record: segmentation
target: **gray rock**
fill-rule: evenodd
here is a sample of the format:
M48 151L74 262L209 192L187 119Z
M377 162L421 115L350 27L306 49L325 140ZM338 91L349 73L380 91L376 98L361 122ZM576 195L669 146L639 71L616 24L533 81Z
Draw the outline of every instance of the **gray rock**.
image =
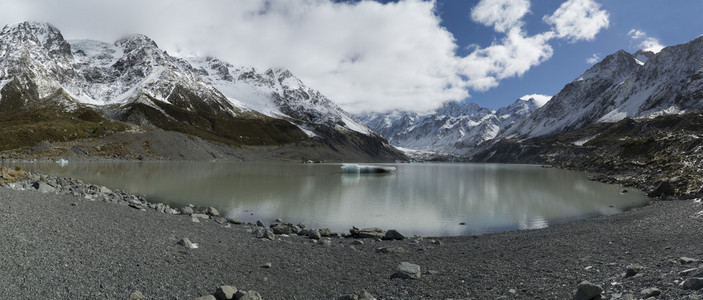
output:
M207 295L199 297L198 297L193 300L217 300L217 298L215 296L211 295Z
M272 263L270 262L268 262L264 264L260 267L263 268L270 268L272 267Z
M237 292L237 288L232 286L226 285L219 287L214 295L217 300L229 300L233 299L236 292Z
M275 221L279 223L284 223L282 219L281 218L277 218Z
M228 222L236 225L240 225L244 223L241 219L233 218L235 219L227 218L227 220Z
M246 296L246 291L240 290L239 290L235 293L234 298L235 299L241 299L245 294Z
M197 246L192 243L188 238L182 238L178 243L178 244L183 246L189 249L195 249Z
M210 219L210 216L206 214L203 214L193 213L191 216L203 219Z
M129 298L130 300L137 299L145 299L145 297L142 293L141 291L134 291L134 292L130 294Z
M693 277L685 280L682 284L682 285L684 289L697 290L703 288L703 278Z
M265 230L264 234L264 238L271 240L275 240L275 236L274 233L270 230Z
M403 248L399 246L389 246L385 247L382 247L376 248L376 253L406 253L406 250Z
M629 265L626 267L625 278L634 276L639 273L643 270L645 269L645 267L641 265L637 264L631 264L633 265Z
M703 278L703 269L699 268L689 274L688 276L693 277L699 278Z
M347 294L343 295L336 299L341 300L359 300L359 297L355 294Z
M328 228L322 228L324 229L320 229L319 232L322 238L323 237L328 237L332 235L330 234L332 234L330 229Z
M700 261L697 259L686 257L682 257L679 259L679 263L683 265L694 263L696 263Z
M645 298L654 297L661 295L661 291L657 288L651 287L653 288L649 288L643 289L640 293L640 295Z
M442 241L438 240L430 240L430 243L437 246L442 246L445 244Z
M396 272L391 275L391 279L395 278L408 279L421 279L421 266L407 262L401 262L396 268Z
M582 281L578 286L577 291L573 298L575 300L590 300L600 296L603 291L602 287L591 283L587 281Z
M326 246L330 246L332 245L332 241L328 239L323 239L319 240L318 244Z
M365 290L362 290L361 294L359 296L359 300L376 300L376 298L370 293Z
M192 207L188 206L185 207L181 209L181 210L183 214L191 215L194 214L194 211Z
M223 217L213 217L214 221L219 224L223 224L227 223L227 220Z
M104 186L102 186L99 188L99 192L102 194L112 194L113 192L112 190Z
M253 230L253 234L258 238L264 238L266 235L266 229L262 227L258 227L254 229Z
M220 216L219 212L216 208L212 207L208 207L204 213L210 216L216 216L214 217Z
M199 218L195 216L191 216L191 221L196 223L200 223L200 222Z
M405 239L405 236L395 230L388 230L386 233L384 238L388 240L401 240Z
M378 228L365 228L358 231L358 237L361 238L384 238L386 233L382 230Z
M678 273L678 275L683 276L688 276L692 274L700 272L699 269L700 268L691 268L682 271ZM703 276L692 276L695 277L703 277Z
M33 185L33 187L37 190L42 193L52 193L56 192L56 188L55 188L51 186L46 183L42 182L35 182Z
M156 203L155 210L159 212L163 212L165 211L165 207L164 204L160 203L158 203L157 205Z
M257 220L256 225L261 227L265 227L264 223L259 220Z
M364 242L361 240L354 240L352 243L352 245L364 245Z
M262 300L261 296L258 292L250 290L251 291L247 291L245 294L238 298L234 298L237 300Z
M287 234L289 235L293 233L293 228L287 225L279 225L271 228L274 234Z
M312 230L308 232L308 238L313 239L317 239L317 240L321 239L321 235L319 231L317 230Z

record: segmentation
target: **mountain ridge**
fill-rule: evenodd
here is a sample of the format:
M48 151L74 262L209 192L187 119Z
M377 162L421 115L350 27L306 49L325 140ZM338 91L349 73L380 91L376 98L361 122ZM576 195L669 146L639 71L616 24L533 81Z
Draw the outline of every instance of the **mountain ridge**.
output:
M319 92L306 86L288 70L271 70L261 73L252 68L242 67L236 68L225 62L206 70L197 61L171 56L147 36L139 34L126 36L112 43L88 40L65 40L57 28L47 23L23 22L3 27L0 36L0 91L16 80L25 90L15 94L13 102L31 110L34 101L28 99L46 99L57 92L64 96L50 98L66 102L60 106L66 109L83 108L93 110L107 119L130 123L144 128L170 130L234 145L268 145L298 143L313 143L314 147L326 147L333 156L340 158L358 151L368 158L397 159L405 156L390 146L384 139L373 133ZM248 84L249 92L257 93L260 97L247 100L260 101L260 106L270 106L276 113L260 112L231 96L232 90L237 88L236 83ZM10 107L10 100L0 98L0 106ZM215 80L227 81L230 85L215 85Z

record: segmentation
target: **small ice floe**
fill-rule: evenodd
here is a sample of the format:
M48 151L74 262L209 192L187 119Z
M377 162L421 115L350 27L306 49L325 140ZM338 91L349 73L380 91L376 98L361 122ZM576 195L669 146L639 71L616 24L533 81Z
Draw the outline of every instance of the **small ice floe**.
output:
M63 167L67 165L68 164L68 160L61 158L56 162L59 166Z
M396 171L396 167L391 167L377 166L369 165L347 164L343 164L341 167L343 173L392 173Z

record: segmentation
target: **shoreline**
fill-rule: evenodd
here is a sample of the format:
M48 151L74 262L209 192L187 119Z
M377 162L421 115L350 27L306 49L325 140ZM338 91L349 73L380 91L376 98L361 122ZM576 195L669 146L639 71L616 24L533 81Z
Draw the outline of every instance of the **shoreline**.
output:
M703 223L703 206L694 200L658 201L614 215L604 216L531 230L523 230L481 235L431 238L415 237L399 240L361 239L322 237L317 239L289 234L258 238L256 226L221 223L210 217L193 222L193 216L161 213L157 207L132 208L114 202L92 201L83 197L0 188L0 224L8 230L0 230L0 238L5 240L0 266L2 291L6 295L83 299L96 298L127 298L137 290L149 299L187 299L213 294L219 285L233 285L240 289L257 291L264 299L337 299L344 295L370 295L378 299L487 299L572 298L580 281L586 280L605 288L604 296L614 299L630 294L638 298L646 288L658 288L664 298L679 298L700 293L678 286L688 278L678 273L698 266L698 262L684 265L679 262L680 257L703 259L703 253L693 241L703 238L703 233L696 229ZM421 266L421 279L390 279L401 262L409 262ZM623 277L633 263L643 266L635 276ZM199 245L197 249L190 249L178 243L185 238ZM52 287L49 294L41 287Z
M303 219L303 224L315 226L320 229L325 229L328 225L335 232L343 236L349 233L354 225L364 228L376 228L381 227L381 238L386 230L394 229L401 229L401 232L409 236L426 237L441 237L464 236L482 235L509 231L542 228L538 226L533 227L513 225L489 227L469 231L448 233L446 232L437 232L433 233L427 230L423 232L410 230L405 231L392 224L378 225L380 224L370 222L359 224L359 222L349 223L342 226L338 224L312 221ZM209 203L199 203L190 198L177 201L159 196L150 197L144 194L134 194L128 191L120 190L120 186L112 186L109 188L105 186L98 186L102 184L110 185L111 183L104 180L94 184L84 184L88 186L93 186L93 189L103 188L109 190L115 188L120 194L139 197L142 202L134 204L147 208L153 209L157 205L161 205L170 210L172 209L174 214L182 214L179 209L189 205L194 208L197 214L204 215L208 205L218 205ZM631 202L617 206L617 211L613 212L594 211L577 217L567 217L550 219L547 226L551 226L559 224L563 224L609 214L618 213L637 207L648 205L654 198L642 196L642 201L638 201L637 203ZM85 157L81 160L71 160L71 162L84 163L96 162L105 163L136 163L141 165L143 163L167 163L171 162L194 163L211 163L215 161L189 161L167 160L129 160L110 158L97 157L91 158ZM0 162L1 167L3 163L6 168L18 165L42 174L41 168L27 166L27 164L46 164L50 165L58 162L56 158L51 159L45 158L46 159L20 160L6 161ZM64 189L66 193L70 192L71 186L57 186L57 179L61 182L66 182L70 184L75 184L76 178L65 177L70 175L60 172L49 172L58 175L40 175L49 178L53 178L51 185L60 189ZM244 210L247 214L235 216L244 220L237 223L245 223L254 224L258 221L275 224L274 219L276 216L270 217L270 219L257 217L253 216L259 212L253 210ZM278 161L274 162L268 161L238 161L224 160L223 162L239 164L281 163L299 165L299 162L283 161ZM589 181L598 182L610 185L618 184L611 182L605 182L597 179L597 174L581 171ZM560 168L541 164L509 164L518 166L523 165L544 168L556 168L571 172L576 170ZM646 195L646 192L634 187L627 187L620 184L620 194L624 194L629 188L631 192L636 189L638 194ZM291 227L300 224L301 220L291 217L290 220L285 216L281 216L287 221L292 221ZM464 220L457 220L454 224L459 228L473 228L471 227L466 227ZM323 164L338 165L343 165L344 163L331 162ZM101 195L93 194L92 196L96 198L101 198L106 195ZM118 199L113 199L115 202L122 199L121 195ZM81 178L88 181L88 177L84 176ZM88 190L85 186L79 188ZM82 186L83 181L78 180ZM26 188L30 184L24 184ZM120 195L108 195L112 197ZM64 165L57 164L63 168ZM127 187L122 184L122 188ZM173 208L168 206L173 204ZM38 177L32 180L36 181ZM194 203L197 207L193 206Z

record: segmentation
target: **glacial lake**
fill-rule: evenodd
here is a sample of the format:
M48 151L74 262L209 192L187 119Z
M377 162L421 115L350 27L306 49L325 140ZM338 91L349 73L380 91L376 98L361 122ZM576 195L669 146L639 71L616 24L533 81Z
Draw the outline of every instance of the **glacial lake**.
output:
M436 163L384 164L378 165L397 167L397 172L388 174L350 174L341 172L340 164L256 163L222 162L82 162L78 161L62 166L52 162L18 164L27 170L80 179L86 182L143 195L151 202L162 202L178 207L190 204L215 207L224 215L250 222L262 221L267 224L278 218L295 224L302 223L313 228L327 227L339 233L347 232L352 226L395 229L406 235L434 236L471 235L521 229L533 229L601 215L615 214L629 208L645 205L649 201L642 192L631 189L624 194L620 186L589 181L586 173L529 165Z

